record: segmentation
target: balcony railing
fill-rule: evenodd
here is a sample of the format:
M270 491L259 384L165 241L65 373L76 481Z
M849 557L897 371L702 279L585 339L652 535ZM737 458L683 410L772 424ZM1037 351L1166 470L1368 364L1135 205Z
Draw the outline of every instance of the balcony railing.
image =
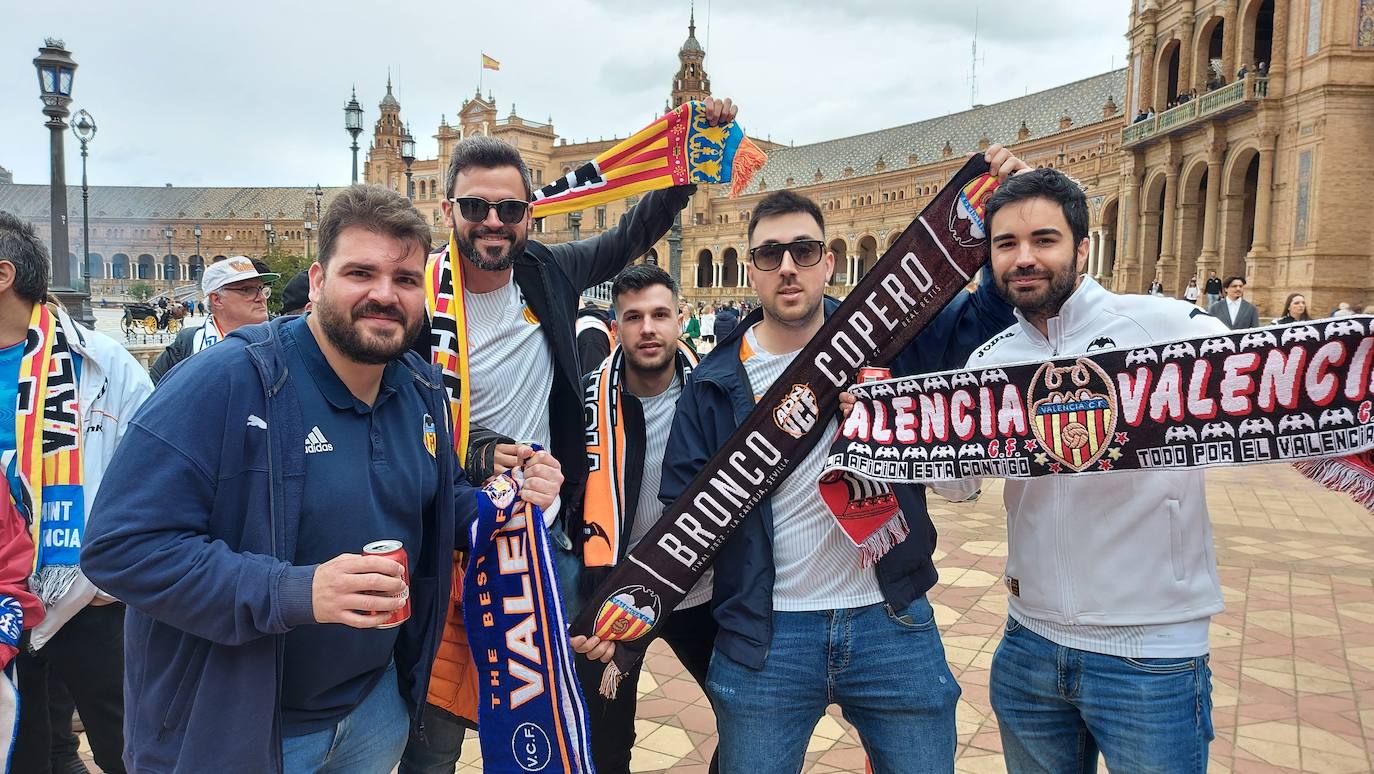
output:
M1200 120L1219 116L1267 97L1268 78L1248 74L1245 79L1239 80L1149 118L1126 127L1122 132L1122 146L1129 146L1158 135L1171 133L1192 126Z

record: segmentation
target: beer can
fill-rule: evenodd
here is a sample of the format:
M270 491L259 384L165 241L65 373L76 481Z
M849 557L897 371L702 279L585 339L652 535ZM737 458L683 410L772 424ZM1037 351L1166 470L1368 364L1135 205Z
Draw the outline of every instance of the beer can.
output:
M890 369L885 367L878 367L866 366L859 369L856 378L856 383L861 383L879 381L892 378L892 373Z
M408 559L402 542L398 540L378 540L364 546L362 551L363 555L374 555L389 559L399 564L402 568L401 578L407 587L402 593L405 599L403 606L387 614L388 618L376 628L391 628L397 626L410 618L411 610L409 594Z

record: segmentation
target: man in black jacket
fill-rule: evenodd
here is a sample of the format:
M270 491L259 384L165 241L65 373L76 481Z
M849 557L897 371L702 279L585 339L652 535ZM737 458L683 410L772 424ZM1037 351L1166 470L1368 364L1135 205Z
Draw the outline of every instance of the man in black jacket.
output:
M460 254L463 298L467 327L469 387L468 421L518 442L497 444L493 472L515 466L534 442L546 447L561 464L565 486L545 517L554 518L564 503L579 500L587 475L580 376L593 365L579 363L574 328L582 291L608 280L666 234L676 214L687 205L696 187L684 186L649 192L610 230L581 241L547 245L528 239L532 188L529 169L513 145L480 135L457 143L449 161L443 212ZM432 682L424 739L413 736L402 761L400 773L452 772L461 750L463 708L439 693ZM733 121L737 110L730 100L707 99L706 116L713 126ZM438 657L467 668L466 643L446 635ZM581 525L567 524L567 533L580 542ZM454 600L453 620L460 600Z

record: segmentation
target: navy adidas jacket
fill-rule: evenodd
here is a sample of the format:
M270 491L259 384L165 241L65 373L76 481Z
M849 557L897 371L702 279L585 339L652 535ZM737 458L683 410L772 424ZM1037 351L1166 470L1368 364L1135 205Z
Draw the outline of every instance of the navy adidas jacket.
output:
M302 506L305 434L295 389L287 374L279 332L282 319L238 329L222 342L175 367L136 415L111 462L91 514L80 563L93 583L125 602L125 764L131 772L281 772L279 691L285 632L312 621L313 566L292 566ZM412 616L401 628L394 653L401 690L408 698L417 726L448 605L454 545L463 541L476 511L475 495L451 453L438 455L439 490L434 524L429 524L411 581ZM448 405L437 368L410 352L403 358L433 416L447 417ZM436 422L437 449L452 450L451 422Z
M740 342L748 328L762 319L762 309L755 310L695 368L681 395L665 457L659 498L668 504L676 499L755 407L754 399L738 377ZM760 670L766 661L772 637L772 597L775 575L772 541L774 523L770 497L751 512L724 544L714 562L713 615L721 627L715 643L722 653L748 667ZM975 293L960 292L890 366L896 376L962 368L977 347L1016 322L1010 307L996 292L990 271L985 268L980 286ZM876 575L887 605L899 611L924 594L938 579L932 560L937 534L926 507L923 485L896 485L892 486L910 528L910 536L889 551L876 565ZM825 313L828 318L840 304L835 299L825 298Z

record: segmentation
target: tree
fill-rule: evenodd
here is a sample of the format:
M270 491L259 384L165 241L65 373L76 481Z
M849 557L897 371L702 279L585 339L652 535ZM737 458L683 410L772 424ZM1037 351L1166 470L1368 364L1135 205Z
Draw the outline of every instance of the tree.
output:
M282 294L287 283L299 272L307 270L313 260L306 260L302 255L280 248L273 248L263 257L263 261L267 264L271 272L279 274L280 278L272 283L273 295L268 301L269 311L274 317L282 312Z
M154 289L148 282L140 280L131 284L128 288L128 294L138 301L145 301L153 295Z

